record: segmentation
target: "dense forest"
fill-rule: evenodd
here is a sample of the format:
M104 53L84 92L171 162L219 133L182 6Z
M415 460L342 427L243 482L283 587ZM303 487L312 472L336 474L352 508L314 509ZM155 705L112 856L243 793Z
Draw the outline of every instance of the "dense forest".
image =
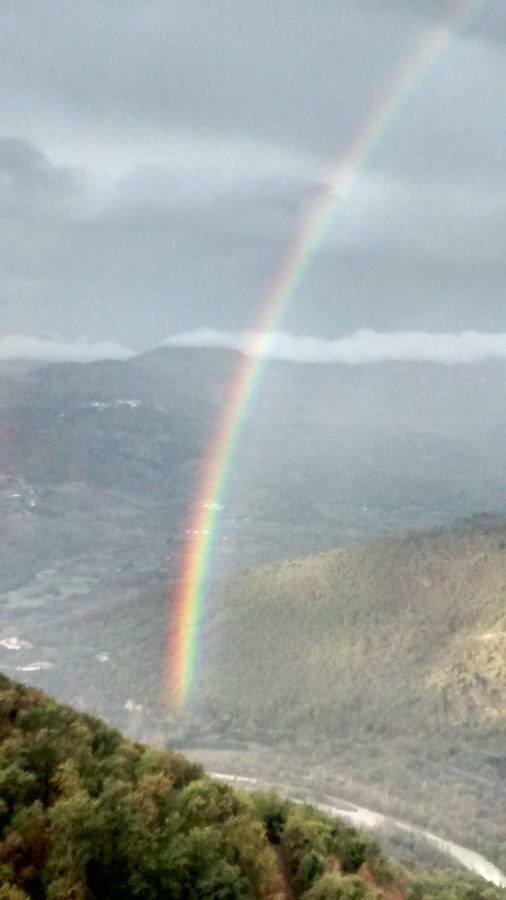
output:
M272 793L244 795L206 776L201 767L175 753L156 750L128 740L99 720L59 704L37 690L0 678L0 900L69 900L116 900L168 898L179 900L251 898L329 900L382 897L391 900L495 900L506 894L466 874L425 870L409 871L387 860L374 839L310 807L286 801Z

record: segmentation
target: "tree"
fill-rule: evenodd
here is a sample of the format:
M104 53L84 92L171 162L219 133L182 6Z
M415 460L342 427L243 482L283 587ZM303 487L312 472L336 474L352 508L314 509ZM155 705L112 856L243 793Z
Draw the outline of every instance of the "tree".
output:
M230 817L236 815L240 812L242 803L237 794L233 793L226 785L203 778L192 782L183 789L180 800L180 810L183 818L189 827L224 822Z
M50 880L62 885L54 890L64 890L66 885L72 885L73 889L80 891L80 886L86 882L86 866L93 855L97 837L97 817L98 801L91 798L85 790L81 790L67 798L62 798L53 805L50 811L51 835L51 848L48 864ZM55 899L60 895L56 892Z
M324 861L322 857L314 851L311 851L303 856L293 882L296 893L300 894L308 890L322 874L324 869Z
M296 873L303 859L308 853L312 852L324 858L329 853L331 832L329 822L309 814L306 808L298 807L290 810L282 835L281 844L292 872Z
M306 900L363 900L368 897L372 899L378 894L370 888L356 876L346 876L342 877L335 873L327 873L321 877L309 891L305 895Z
M29 900L29 896L13 884L5 884L0 887L0 900Z
M273 791L269 790L256 793L250 798L254 808L261 818L264 823L269 841L274 844L280 844L281 837L290 809L290 804Z

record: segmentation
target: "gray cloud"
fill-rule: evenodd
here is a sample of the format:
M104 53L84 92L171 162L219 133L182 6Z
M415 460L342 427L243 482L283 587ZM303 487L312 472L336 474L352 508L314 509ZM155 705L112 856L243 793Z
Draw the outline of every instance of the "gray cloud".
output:
M459 334L416 332L399 332L381 333L371 330L362 330L335 340L293 335L281 332L270 335L263 335L253 332L244 332L237 334L209 329L201 329L196 331L172 336L164 342L166 346L201 347L218 347L238 350L250 356L265 355L269 358L319 364L340 363L353 365L391 361L418 362L430 362L450 365L475 363L490 359L506 359L506 333L489 334L467 331Z
M294 244L333 161L345 154L375 105L390 93L400 67L408 68L415 50L451 7L436 0L311 0L280 0L275 4L241 4L233 0L187 0L175 8L159 0L140 5L132 0L70 0L57 9L45 0L19 0L0 9L0 99L4 137L0 142L0 333L61 334L71 341L86 333L93 342L113 334L121 343L141 349L155 345L163 334L196 328L204 322L232 332L254 326L257 311L279 265ZM506 308L503 302L505 212L503 119L497 85L506 82L506 60L496 36L501 34L502 4L489 0L472 28L453 39L394 118L361 171L351 198L339 207L289 310L286 329L325 335L360 329L506 330Z

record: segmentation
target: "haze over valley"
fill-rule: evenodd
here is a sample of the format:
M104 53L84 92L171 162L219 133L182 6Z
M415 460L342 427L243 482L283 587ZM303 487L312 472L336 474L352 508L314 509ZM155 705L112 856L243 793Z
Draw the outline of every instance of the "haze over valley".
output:
M219 408L239 362L238 352L218 349L163 348L126 361L12 367L2 375L2 423L1 491L3 512L0 663L6 674L41 686L79 708L97 712L136 736L185 747L215 770L245 772L313 790L313 799L328 792L405 818L481 849L501 864L502 792L506 686L504 663L505 606L504 429L496 398L506 396L506 365L499 361L470 365L390 363L350 366L271 361L255 409L254 426L245 429L223 510L200 639L196 699L190 710L176 713L167 704L167 631L188 529L188 513ZM465 825L456 828L456 795L460 795Z

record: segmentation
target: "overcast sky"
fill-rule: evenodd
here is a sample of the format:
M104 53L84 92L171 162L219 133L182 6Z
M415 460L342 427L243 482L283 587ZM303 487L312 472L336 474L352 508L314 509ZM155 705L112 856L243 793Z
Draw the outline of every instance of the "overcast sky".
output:
M255 327L258 308L278 264L294 240L332 162L344 154L375 103L389 91L395 73L445 16L445 0L82 0L5 0L0 7L0 334L121 344L136 350L156 345L172 334L206 327L231 332ZM385 331L506 331L505 277L506 273L506 6L504 0L489 0L469 29L455 37L391 125L358 177L352 197L336 211L330 230L282 324L286 332L335 339L361 328Z

